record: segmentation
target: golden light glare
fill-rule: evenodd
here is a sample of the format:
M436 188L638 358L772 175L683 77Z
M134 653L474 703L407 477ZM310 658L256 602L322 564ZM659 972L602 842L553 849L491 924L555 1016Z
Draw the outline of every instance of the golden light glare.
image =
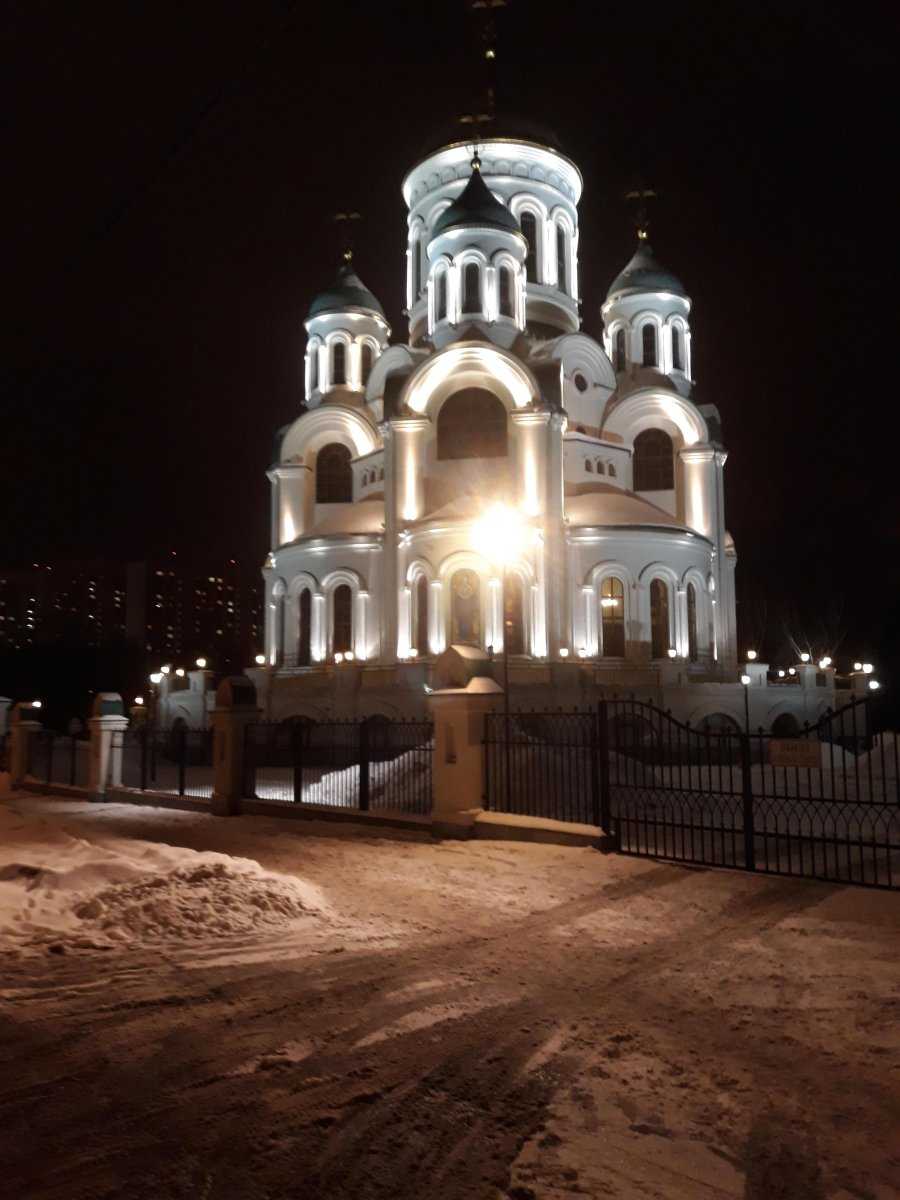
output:
M520 512L509 505L498 503L493 505L472 525L472 538L473 548L486 559L498 565L508 565L518 560L528 544L531 528L524 520Z

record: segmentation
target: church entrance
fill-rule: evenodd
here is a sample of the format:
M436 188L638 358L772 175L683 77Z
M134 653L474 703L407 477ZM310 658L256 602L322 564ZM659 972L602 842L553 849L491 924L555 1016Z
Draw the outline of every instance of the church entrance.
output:
M455 572L451 580L451 620L450 643L480 646L482 642L480 583L478 575L470 569L462 569Z

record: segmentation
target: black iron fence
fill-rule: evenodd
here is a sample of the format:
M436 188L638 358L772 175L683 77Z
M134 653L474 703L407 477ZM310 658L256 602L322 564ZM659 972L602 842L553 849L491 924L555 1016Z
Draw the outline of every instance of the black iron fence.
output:
M208 730L192 730L178 724L167 730L161 730L147 723L141 723L116 736L122 753L122 786L141 790L210 799L213 792L213 733Z
M622 852L700 863L887 887L900 887L900 756L897 734L878 730L877 708L868 698L855 701L787 739L731 727L691 727L648 702L618 699L603 701L591 711L491 714L486 721L485 806L491 809L598 825L613 834Z
M64 735L42 728L29 739L29 758L28 773L32 778L48 784L62 784L75 787L87 787L89 783L90 740L86 737L78 735Z
M250 725L246 732L243 791L246 797L365 810L376 809L425 814L432 809L433 726L429 723L374 718L360 721L311 722L307 721Z

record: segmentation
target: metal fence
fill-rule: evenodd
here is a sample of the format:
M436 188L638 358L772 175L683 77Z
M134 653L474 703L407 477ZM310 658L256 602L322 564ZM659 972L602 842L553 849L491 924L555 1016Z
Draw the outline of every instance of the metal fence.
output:
M310 722L296 721L279 724L253 724L246 729L243 792L246 797L337 807L427 814L432 806L433 727L430 723L374 719L359 721Z
M59 734L43 728L29 740L29 760L28 773L32 778L48 784L62 784L75 787L88 787L89 781L90 741L84 736Z
M726 728L693 728L646 701L604 700L592 711L492 714L486 720L486 808L598 825L612 834L623 852L709 865L733 867L883 887L900 887L900 758L897 735L878 731L877 712L869 699L856 700L790 739Z
M177 725L168 730L161 730L143 722L117 736L122 750L122 786L140 790L211 799L213 792L213 731L191 729Z

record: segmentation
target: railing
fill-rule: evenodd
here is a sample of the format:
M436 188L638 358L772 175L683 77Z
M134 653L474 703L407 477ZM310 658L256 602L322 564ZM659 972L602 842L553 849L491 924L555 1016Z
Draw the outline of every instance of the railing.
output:
M213 736L211 731L191 730L179 725L165 732L144 722L117 736L122 750L122 781L124 786L144 791L153 791L199 798L211 798L213 791L213 769L212 762Z
M370 719L361 721L301 722L250 725L246 732L243 791L247 797L366 810L378 809L425 814L431 810L433 742L433 729L430 723Z
M900 887L900 747L896 733L877 732L876 711L868 697L827 715L794 738L779 738L760 730L693 728L646 701L606 700L590 711L490 714L485 725L485 806L495 810L599 825L615 836L622 851L685 861L888 887Z
M88 787L89 781L90 741L76 735L63 735L43 728L30 739L28 775L47 784L55 783L76 787Z

